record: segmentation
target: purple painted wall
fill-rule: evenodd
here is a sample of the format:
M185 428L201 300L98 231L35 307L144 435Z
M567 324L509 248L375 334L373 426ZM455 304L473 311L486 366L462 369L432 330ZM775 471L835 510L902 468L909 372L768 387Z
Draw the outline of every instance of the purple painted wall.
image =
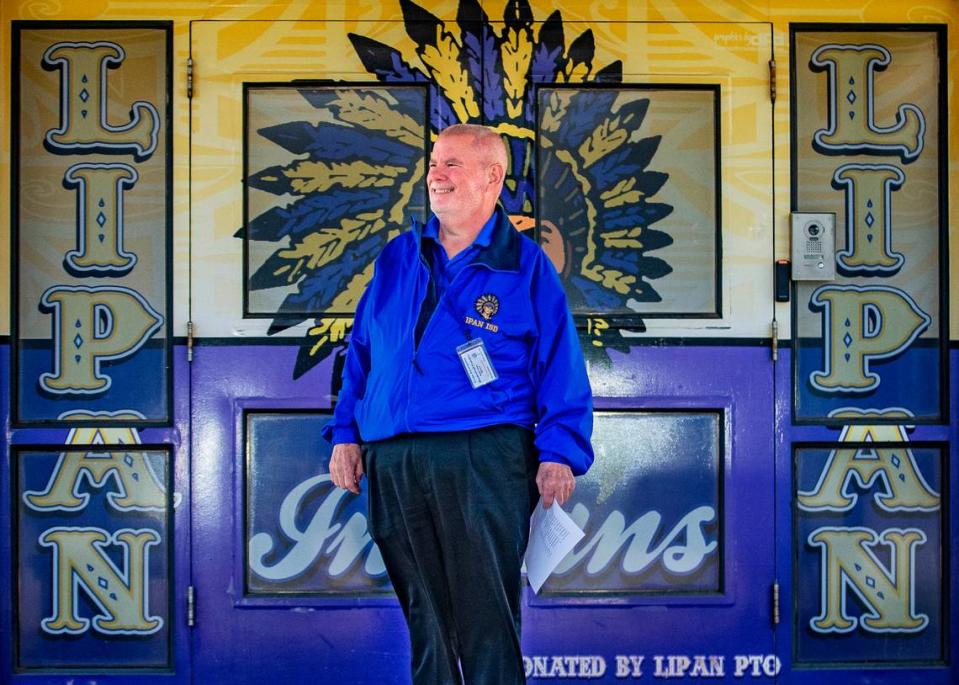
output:
M792 442L836 441L837 429L790 426L790 351L784 348L774 366L767 346L655 346L636 346L629 355L612 352L612 366L591 368L598 410L717 409L723 411L723 465L721 510L723 591L706 595L626 595L613 598L527 596L524 624L524 650L539 673L577 673L585 679L601 665L599 659L558 662L550 657L601 656L607 682L635 678L635 657L645 657L639 668L646 680L660 675L684 665L682 657L722 656L725 681L764 680L762 661L748 656L778 655L782 663L781 682L953 682L957 667L937 666L864 671L795 669L792 665L792 646L796 622L793 610ZM296 348L272 345L239 347L200 344L191 365L186 364L184 347L175 348L175 428L142 430L142 443L173 445L176 492L184 496L175 514L174 625L177 682L261 682L267 678L293 682L406 682L407 643L401 614L391 597L322 598L244 597L243 465L246 458L242 420L244 410L276 408L327 410L331 399L318 389L330 388L331 359L297 381L289 380ZM0 481L0 565L4 589L12 587L10 453L5 443L1 457L4 476ZM0 629L0 659L10 682L63 683L70 675L12 675L12 622L16 599L4 591ZM909 440L947 444L949 465L956 459L957 419L955 405L949 426L918 426ZM62 444L66 430L13 430L7 421L6 435L14 444ZM951 530L958 470L948 467L943 497ZM186 627L185 598L187 585L196 586L196 627ZM947 573L948 624L955 625L957 588L953 574ZM771 584L779 579L782 619L773 630L771 612ZM653 508L661 492L641 493L639 509ZM8 418L8 376L4 373L0 408ZM958 383L959 353L952 349L952 384ZM97 676L97 682L130 682L128 675ZM0 346L0 368L9 369L9 346ZM956 568L956 550L947 544L948 568ZM743 674L736 678L737 655ZM325 467L317 456L317 474Z

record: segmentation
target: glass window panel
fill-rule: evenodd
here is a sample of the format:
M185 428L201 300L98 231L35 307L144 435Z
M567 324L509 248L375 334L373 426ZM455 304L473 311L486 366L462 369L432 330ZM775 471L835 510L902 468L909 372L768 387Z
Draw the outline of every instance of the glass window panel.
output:
M22 425L90 422L90 412L97 412L96 423L168 424L170 419L171 359L172 173L169 111L171 30L169 24L131 26L79 23L42 28L33 23L15 27L14 166L14 418Z
M946 415L945 335L942 261L945 257L944 166L941 161L945 131L941 121L945 82L942 76L944 31L929 30L877 31L845 26L835 30L803 28L792 32L792 143L792 210L804 212L827 212L836 214L835 281L799 281L794 292L794 325L795 419L801 422L843 423L836 414L851 409L866 412L900 409L917 422L940 422Z
M249 412L246 417L246 592L247 596L346 595L392 592L378 548L369 537L367 522L366 487L358 497L333 486L327 469L332 447L320 437L320 427L331 417L324 412Z
M173 585L173 502L170 451L157 449L104 451L85 449L13 448L16 479L15 562L16 669L28 671L58 669L80 672L138 669L154 671L172 669L171 589Z
M245 87L245 315L300 321L319 315L351 315L372 273L372 262L389 239L409 228L409 217L425 218L425 152L427 140L428 96L426 85L354 85L318 86L246 83Z
M595 414L593 444L597 460L585 476L579 478L572 498L564 507L587 534L544 584L543 594L576 593L602 596L635 593L718 593L723 591L722 471L723 462L720 412L629 412Z
M547 594L587 593L604 596L638 593L716 593L722 591L721 477L722 467L721 415L717 412L685 413L597 413L594 439L598 460L587 476L580 479L573 499L566 508L586 531L586 536L542 590ZM368 537L365 487L358 497L332 487L327 470L330 448L319 436L318 428L329 416L323 413L262 411L247 414L247 561L245 573L248 596L279 596L382 593L391 591L379 551ZM336 535L326 535L336 525Z
M898 442L851 442L821 446L800 446L795 449L794 547L795 663L811 665L865 664L890 666L919 662L943 662L945 655L948 614L946 610L947 589L943 585L945 560L951 555L948 537L943 534L948 493L944 491L944 452L940 447ZM905 431L904 427L877 428L869 437L884 437L875 431Z
M562 277L573 313L652 317L716 317L721 314L720 261L719 88L712 85L584 87L549 86L537 88L537 145L538 239Z

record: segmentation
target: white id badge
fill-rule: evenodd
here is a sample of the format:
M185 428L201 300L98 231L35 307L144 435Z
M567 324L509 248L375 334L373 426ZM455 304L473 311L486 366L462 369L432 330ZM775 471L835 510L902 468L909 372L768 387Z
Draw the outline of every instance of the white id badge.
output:
M475 338L455 348L457 353L469 378L471 385L475 389L492 382L498 378L482 339Z

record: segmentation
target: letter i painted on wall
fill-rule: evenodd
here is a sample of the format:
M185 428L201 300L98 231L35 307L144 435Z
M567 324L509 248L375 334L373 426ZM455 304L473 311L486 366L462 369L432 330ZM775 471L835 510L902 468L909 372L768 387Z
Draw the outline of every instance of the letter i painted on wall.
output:
M139 178L137 171L128 164L98 164L82 163L71 166L64 175L63 185L69 188L76 188L78 192L76 221L77 239L76 249L67 253L64 261L66 269L74 275L106 275L99 272L107 272L111 275L122 275L133 269L137 260L136 254L124 252L123 241L124 233L123 190L134 186Z
M832 182L833 187L839 189L845 188L846 202L846 248L836 253L837 264L840 270L848 275L858 274L891 276L901 268L905 260L903 255L892 250L892 192L902 187L906 175L898 168L891 165L844 164L835 171Z

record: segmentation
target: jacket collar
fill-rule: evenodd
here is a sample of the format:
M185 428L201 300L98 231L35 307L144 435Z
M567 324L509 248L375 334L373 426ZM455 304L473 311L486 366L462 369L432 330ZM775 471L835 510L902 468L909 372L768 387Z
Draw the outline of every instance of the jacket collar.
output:
M483 264L494 270L505 271L519 271L520 263L520 236L518 232L513 226L501 204L497 204L494 213L496 220L494 224L490 243L484 246L478 245L478 253L474 262ZM418 251L422 249L422 241L424 225L413 216L412 221L412 230L416 240Z

